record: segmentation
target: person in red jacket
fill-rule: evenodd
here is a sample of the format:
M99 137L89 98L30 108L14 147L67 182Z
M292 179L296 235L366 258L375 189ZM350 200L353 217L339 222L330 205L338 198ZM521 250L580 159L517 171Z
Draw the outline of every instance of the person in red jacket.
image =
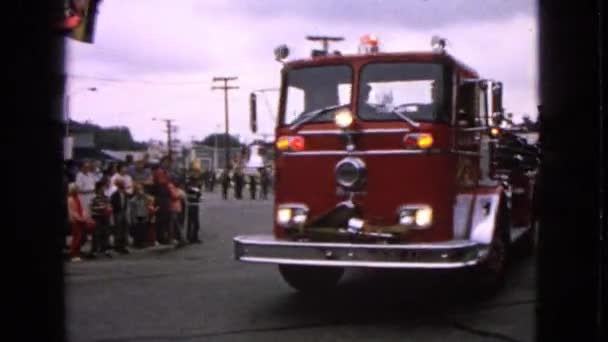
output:
M171 198L168 185L171 179L170 178L169 170L170 166L170 161L168 157L164 157L161 161L161 165L153 172L154 194L156 200L159 208L156 217L156 236L160 244L170 244L169 230L171 213L170 206L171 208Z
M87 227L91 227L94 223L88 215L87 211L85 210L78 194L78 187L75 183L71 183L68 187L68 197L67 201L68 207L68 217L71 227L72 239L70 249L71 262L77 262L81 261L81 250L83 238L86 235Z

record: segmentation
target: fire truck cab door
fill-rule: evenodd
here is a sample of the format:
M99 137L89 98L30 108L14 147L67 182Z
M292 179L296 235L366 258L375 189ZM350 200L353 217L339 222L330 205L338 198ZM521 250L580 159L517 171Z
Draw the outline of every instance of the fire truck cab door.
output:
M480 157L479 162L480 174L479 185L486 186L491 186L495 183L491 178L491 172L492 150L490 146L491 138L488 133L489 127L491 123L490 113L492 104L491 96L492 82L485 80L478 81L478 96L476 96L477 102L477 119L476 117L477 126L484 129L479 136L480 140L479 151Z

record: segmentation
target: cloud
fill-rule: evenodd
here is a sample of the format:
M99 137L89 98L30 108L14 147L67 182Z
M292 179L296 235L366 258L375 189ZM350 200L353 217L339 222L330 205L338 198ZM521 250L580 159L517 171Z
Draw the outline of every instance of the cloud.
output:
M207 67L205 50L202 42L197 39L200 35L200 27L190 11L193 1L180 0L180 6L172 6L171 2L151 0L141 1L137 0L121 1L102 1L99 11L95 41L92 45L74 41L68 39L68 48L69 58L76 63L85 60L91 60L102 61L112 66L121 73L136 74L153 71L163 72L172 71L203 70Z
M464 24L473 22L503 20L518 15L534 15L534 2L529 0L486 0L482 1L460 0L416 0L404 1L382 0L334 0L330 1L324 0L293 1L277 0L252 1L243 0L228 2L214 2L213 11L246 13L248 15L265 19L281 16L298 17L305 19L312 23L319 22L341 23L345 22L363 25L378 24L397 26L407 29L431 29L440 24ZM208 9L199 4L197 8L203 13L208 13Z
M482 76L502 80L505 86L505 105L517 118L523 113L534 113L536 106L536 18L524 1L507 1L467 2L455 12L456 1L414 1L402 2L384 1L373 11L366 7L375 1L349 2L352 8L346 8L341 0L306 2L306 7L299 2L251 1L194 1L139 0L121 1L103 1L100 11L96 42L92 45L70 42L68 68L72 74L102 76L130 80L149 80L153 82L109 82L91 79L70 79L70 90L93 85L99 87L99 92L80 94L72 99L72 112L75 119L90 119L103 125L128 125L137 139L163 138L161 123L151 121L152 117L172 117L180 128L178 135L181 139L201 138L223 126L223 93L211 90L213 76L238 76L240 89L230 92L230 130L251 138L248 126L248 95L253 89L278 87L280 67L273 59L272 49L279 44L288 43L294 58L306 57L316 45L303 39L308 34L334 34L346 37L346 41L333 46L349 53L356 53L359 36L372 32L379 35L382 49L388 51L429 50L431 35L439 34L448 38L450 53L478 70ZM269 92L270 111L260 98L260 132L273 132L277 95ZM408 12L400 19L392 12ZM178 84L193 81L201 82L196 84ZM336 15L326 13L332 7ZM421 25L409 25L417 20Z

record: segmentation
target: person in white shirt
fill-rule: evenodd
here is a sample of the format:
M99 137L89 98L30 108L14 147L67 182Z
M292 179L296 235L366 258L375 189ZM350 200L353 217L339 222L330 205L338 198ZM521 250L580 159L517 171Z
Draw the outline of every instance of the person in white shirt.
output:
M111 179L111 188L110 192L111 194L115 192L117 188L116 187L116 182L118 179L122 180L125 188L125 191L130 197L133 193L133 181L131 177L127 172L127 168L124 164L119 166L118 172L113 175Z
M98 182L99 181L101 180L103 176L101 164L101 161L97 160L93 162L92 167L92 172L95 176Z
M90 214L90 203L93 197L95 197L95 183L98 181L95 175L92 171L92 166L89 161L85 161L82 166L80 170L76 175L75 183L79 191L78 191L83 205L83 209L86 210L87 214Z

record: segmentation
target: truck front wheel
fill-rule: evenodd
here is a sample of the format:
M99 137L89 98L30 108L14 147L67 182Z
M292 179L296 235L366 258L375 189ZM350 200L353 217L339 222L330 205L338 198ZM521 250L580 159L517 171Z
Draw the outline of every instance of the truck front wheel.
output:
M301 292L307 292L307 293L328 291L336 287L344 272L344 268L332 267L309 266L289 265L279 265L279 271L284 280L293 288Z
M510 220L510 214L506 206L501 205L497 215L496 227L490 248L488 258L475 269L476 277L479 289L479 294L484 295L493 295L505 285L506 270L510 260L510 240L509 236Z

